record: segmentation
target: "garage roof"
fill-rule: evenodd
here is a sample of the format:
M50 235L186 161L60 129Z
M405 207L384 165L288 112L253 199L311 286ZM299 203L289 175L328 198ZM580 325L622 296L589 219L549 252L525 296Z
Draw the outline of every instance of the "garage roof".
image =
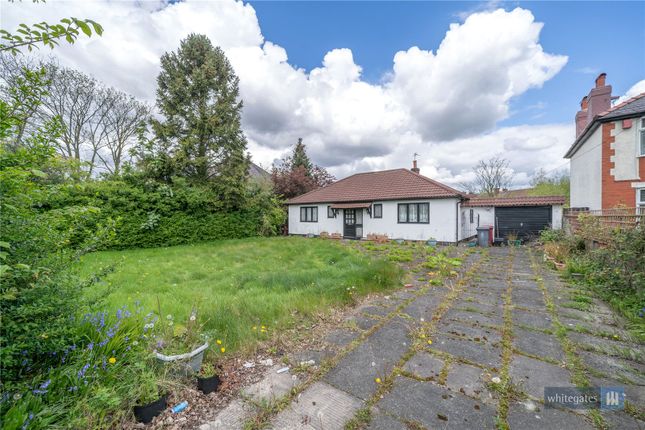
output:
M470 207L484 207L525 206L534 206L557 205L564 205L566 199L565 196L526 196L522 197L475 197L464 203L463 206Z

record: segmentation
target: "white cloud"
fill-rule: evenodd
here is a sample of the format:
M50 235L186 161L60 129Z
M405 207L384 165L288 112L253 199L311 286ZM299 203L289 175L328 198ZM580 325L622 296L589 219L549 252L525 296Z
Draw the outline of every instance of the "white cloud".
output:
M615 103L616 104L622 103L624 101L630 98L645 92L645 79L636 83L622 96L617 99Z
M479 159L502 151L524 178L539 166L547 168L560 160L572 134L569 126L557 125L534 127L524 126L496 129L497 122L509 116L509 102L531 88L539 88L561 70L568 57L545 53L538 41L542 24L536 23L530 11L519 8L509 12L499 9L469 13L461 24L451 24L436 52L415 46L395 54L392 70L379 85L365 82L350 49L333 49L325 55L320 66L308 72L291 66L285 48L264 39L252 5L231 1L187 1L171 4L161 1L136 2L74 1L52 1L45 3L2 3L3 27L14 28L21 22L54 21L67 16L93 18L105 27L104 37L79 40L74 46L59 46L53 52L63 64L88 72L105 82L148 100L154 100L160 55L178 48L179 42L191 32L202 33L224 49L240 79L241 94L244 101L243 126L256 161L266 166L279 157L300 137L304 138L314 161L328 167L339 177L361 170L408 166L414 152L422 154L421 165L425 173L450 183L459 182Z

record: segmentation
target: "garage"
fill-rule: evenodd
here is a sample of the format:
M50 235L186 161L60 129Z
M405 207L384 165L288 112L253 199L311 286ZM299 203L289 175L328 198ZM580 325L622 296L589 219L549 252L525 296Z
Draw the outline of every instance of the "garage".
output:
M551 226L552 222L552 206L518 206L516 207L495 207L495 214L497 226L498 237L506 238L510 235L515 235L519 238L525 239L537 237L541 231Z
M511 192L494 197L475 196L463 203L461 213L461 240L468 240L475 236L477 227L494 227L494 237L500 239L508 239L509 235L525 240L537 237L541 231L547 228L561 229L562 224L563 208L566 200L565 196L532 196L524 195L518 196L515 190L513 195Z

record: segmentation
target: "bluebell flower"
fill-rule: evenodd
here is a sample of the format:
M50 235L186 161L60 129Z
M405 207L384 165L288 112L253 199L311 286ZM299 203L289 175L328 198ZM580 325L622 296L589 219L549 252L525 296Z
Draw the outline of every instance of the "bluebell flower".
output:
M84 365L82 369L78 371L78 378L84 378L87 370L89 369L90 365L89 363L88 363Z
M91 351L92 349L93 351L94 343L92 342L90 342L88 345L87 349Z

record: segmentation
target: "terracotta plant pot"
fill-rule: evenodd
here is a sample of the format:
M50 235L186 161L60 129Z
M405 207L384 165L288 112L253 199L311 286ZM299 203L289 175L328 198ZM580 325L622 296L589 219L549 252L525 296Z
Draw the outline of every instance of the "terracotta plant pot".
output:
M207 394L218 390L219 386L221 383L220 377L217 375L212 376L203 378L199 376L197 379L197 384L198 388L202 393Z
M140 406L135 406L134 411L135 417L137 421L146 424L151 422L153 418L157 416L163 412L167 407L167 395L163 395L160 399L146 405Z

